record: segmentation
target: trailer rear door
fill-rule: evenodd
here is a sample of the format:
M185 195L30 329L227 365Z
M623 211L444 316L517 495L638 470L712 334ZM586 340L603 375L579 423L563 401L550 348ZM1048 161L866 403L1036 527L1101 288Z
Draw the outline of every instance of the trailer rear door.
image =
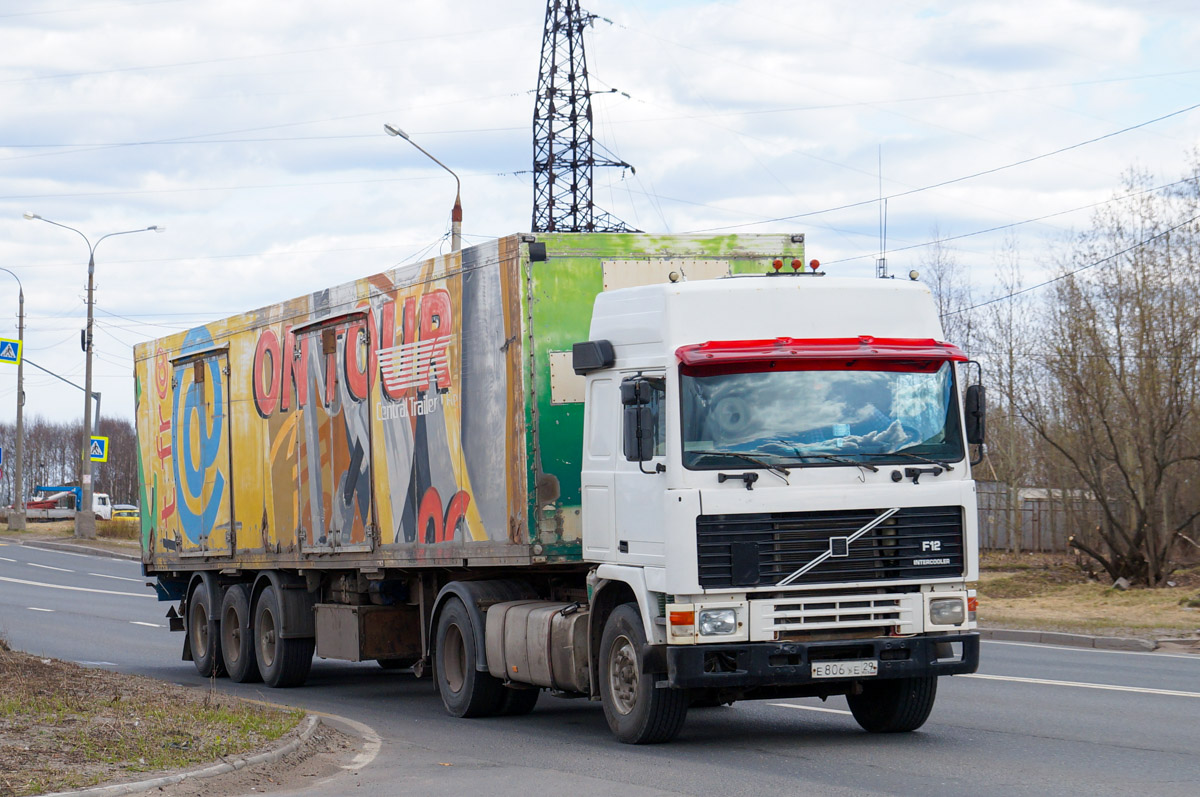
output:
M297 442L299 521L298 537L303 550L312 552L338 550L371 550L374 544L369 371L368 362L371 343L365 313L355 313L321 321L297 334L297 355L306 359L307 400L301 404Z

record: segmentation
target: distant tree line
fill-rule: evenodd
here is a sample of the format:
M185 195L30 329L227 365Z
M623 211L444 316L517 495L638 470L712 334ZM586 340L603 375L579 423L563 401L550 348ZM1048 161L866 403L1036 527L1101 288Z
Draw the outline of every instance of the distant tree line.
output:
M1163 585L1180 562L1200 552L1197 522L1200 517L1200 162L1194 154L1188 172L1171 185L1158 185L1145 173L1131 173L1109 201L1096 210L1087 229L1073 235L1052 258L1053 268L1032 286L1024 273L1022 253L1013 238L997 255L995 283L983 292L944 243L931 248L922 267L935 295L948 337L981 362L989 399L987 456L975 472L975 478L1000 482L1011 503L1006 527L1020 529L1020 490L1042 487L1068 525L1071 546L1109 576L1151 586Z
M82 459L82 420L59 423L37 416L24 419L24 494L28 502L36 486L79 484ZM110 494L114 503L138 504L138 484L136 438L133 424L127 420L102 417L93 434L109 438L108 462L92 462L94 491ZM0 423L0 446L3 450L3 477L0 481L0 501L6 506L13 504L17 493L15 482L16 444L15 423Z

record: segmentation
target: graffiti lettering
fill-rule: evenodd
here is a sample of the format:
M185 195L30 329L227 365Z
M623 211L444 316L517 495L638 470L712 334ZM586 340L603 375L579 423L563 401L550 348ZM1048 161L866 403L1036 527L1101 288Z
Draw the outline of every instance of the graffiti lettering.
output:
M253 399L258 414L265 419L274 413L283 385L281 355L278 337L272 329L266 328L260 335L254 356L253 367Z
M396 404L381 404L376 407L375 415L376 419L381 421L401 419L429 415L441 409L443 405L454 407L458 405L458 396L451 394L436 394L423 398L411 398Z
M441 288L402 298L397 342L396 301L385 301L379 306L378 315L369 312L366 321L354 321L340 328L335 347L343 352L343 374L348 392L354 401L366 400L378 375L384 397L393 402L410 401L413 393L433 390L444 395L452 385L450 348L455 339L450 291ZM320 333L296 335L286 326L281 335L269 327L260 332L254 355L252 388L254 403L259 415L265 418L281 412L309 405L309 347L321 343ZM336 352L327 354L323 378L317 374L319 397L326 408L336 394L338 375Z
M443 517L441 496L435 487L430 486L425 492L418 509L418 519L419 541L428 544L433 544L454 541L457 535L465 539L469 538L464 529L459 526L465 524L465 514L470 502L470 495L464 491L458 491L450 501Z

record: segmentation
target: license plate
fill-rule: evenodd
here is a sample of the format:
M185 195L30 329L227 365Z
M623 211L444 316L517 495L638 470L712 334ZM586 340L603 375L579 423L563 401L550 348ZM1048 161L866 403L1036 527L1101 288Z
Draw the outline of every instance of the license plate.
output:
M814 662L811 666L813 678L851 678L873 676L878 675L878 660L829 661Z

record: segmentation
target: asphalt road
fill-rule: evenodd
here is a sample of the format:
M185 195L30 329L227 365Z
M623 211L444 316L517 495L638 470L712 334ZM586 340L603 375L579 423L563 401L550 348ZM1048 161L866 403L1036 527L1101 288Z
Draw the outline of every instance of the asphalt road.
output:
M565 792L574 797L605 795L919 794L923 795L1130 794L1196 795L1200 784L1200 655L1102 651L987 641L980 674L943 679L933 717L918 733L875 737L859 730L841 698L740 703L732 707L692 710L682 735L670 745L631 748L610 737L598 704L543 696L536 710L527 717L456 720L446 716L429 681L360 664L316 661L307 686L289 691L218 681L229 692L353 718L371 727L384 739L380 755L362 771L296 794L461 794L518 795ZM169 605L154 600L135 563L0 544L0 631L14 648L205 688L210 683L179 657L183 635L167 633L164 615Z

